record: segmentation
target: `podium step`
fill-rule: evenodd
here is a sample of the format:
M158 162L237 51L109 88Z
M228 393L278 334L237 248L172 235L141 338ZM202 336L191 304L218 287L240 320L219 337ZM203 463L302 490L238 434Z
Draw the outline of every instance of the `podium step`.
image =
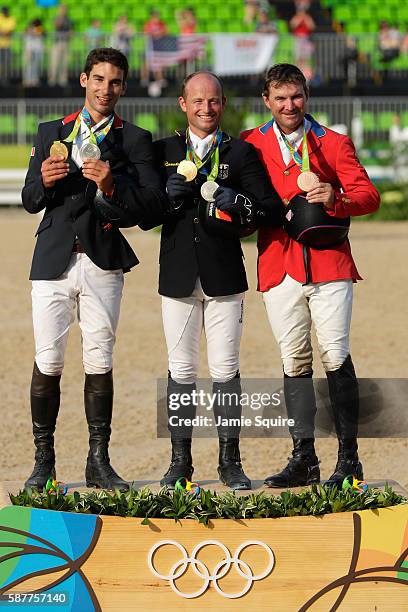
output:
M20 481L2 481L0 484L0 508L11 504L8 493L17 494L23 487L24 483ZM262 492L271 495L278 495L286 489L270 488L265 486L262 480L252 480L252 489L249 491L235 491L236 495L245 495ZM408 491L396 481L391 480L371 480L367 481L370 487L384 488L387 483L398 494L408 497ZM214 491L221 495L231 490L217 480L199 480L198 483L200 487ZM153 491L158 492L161 487L159 481L149 480L134 481L133 486L137 489L144 487L148 487ZM68 492L78 491L81 492L91 491L93 489L87 488L84 481L65 483L68 487ZM298 492L308 487L299 487L289 489L294 492ZM320 484L324 484L324 479Z

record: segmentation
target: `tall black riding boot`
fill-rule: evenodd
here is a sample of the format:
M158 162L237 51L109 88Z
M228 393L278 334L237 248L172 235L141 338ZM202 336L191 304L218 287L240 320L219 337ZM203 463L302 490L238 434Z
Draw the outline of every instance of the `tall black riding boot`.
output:
M288 418L294 420L295 424L289 427L289 431L293 440L294 447L287 466L280 472L265 479L265 484L270 487L277 487L281 488L302 486L315 483L320 481L320 475L319 462L315 452L314 443L314 420L316 412L316 403L312 377L312 372L303 375L294 377L284 376L284 392Z
M191 480L194 469L192 463L191 447L192 441L192 425L178 425L182 419L193 419L196 414L196 406L191 395L196 388L196 384L181 384L172 379L169 371L168 379L167 400L168 428L171 435L172 452L170 465L160 482L161 486L166 486L173 489L179 478L185 478ZM182 403L178 401L181 395L185 398L186 394L190 394L191 402L182 401Z
M111 432L111 426L113 403L113 387L112 370L105 374L85 374L84 401L89 433L89 450L85 473L87 486L90 487L125 491L129 489L129 484L120 477L111 466L108 451Z
M241 426L240 423L242 410L241 403L241 388L239 371L236 376L228 382L213 382L213 393L215 397L214 408L214 415L216 420L219 440L219 462L218 471L221 482L232 489L237 490L247 490L251 489L251 482L244 472L241 461L239 446L239 439Z
M359 410L359 398L358 383L350 354L338 370L326 373L329 389L329 393L334 415L335 426L339 444L338 458L334 472L325 485L340 487L347 476L354 475L358 480L363 480L363 468L358 456L358 445L357 441Z
M54 434L60 403L60 382L61 376L49 376L41 373L36 363L34 363L31 385L31 410L34 440L36 448L35 457L35 465L32 473L25 483L25 488L35 488L42 491L50 477L55 478L55 467Z

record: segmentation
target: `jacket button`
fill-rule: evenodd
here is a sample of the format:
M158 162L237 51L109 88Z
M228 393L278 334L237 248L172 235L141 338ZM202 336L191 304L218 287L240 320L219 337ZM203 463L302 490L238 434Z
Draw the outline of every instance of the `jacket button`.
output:
M193 202L195 203L193 204L198 204L199 202L199 198L194 198Z
M195 217L193 221L194 221L194 223L198 224L199 222L199 218Z
M284 173L285 176L287 176L291 173L290 172L289 170L285 170Z
M197 236L195 236L194 240L197 244L198 243L200 242L200 238Z
M74 194L73 196L72 194L72 199L75 200L79 198L80 196L78 194Z

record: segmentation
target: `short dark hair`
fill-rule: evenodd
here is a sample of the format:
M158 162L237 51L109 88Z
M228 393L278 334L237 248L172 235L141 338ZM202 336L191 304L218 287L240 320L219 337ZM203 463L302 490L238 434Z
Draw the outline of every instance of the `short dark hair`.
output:
M108 48L98 48L91 50L86 59L83 71L87 76L89 78L93 66L99 63L107 62L119 68L123 71L123 82L126 82L127 76L128 76L129 66L126 56L119 50L110 47Z
M268 97L269 95L269 90L272 83L276 86L278 86L289 83L298 83L302 86L307 97L309 96L309 91L305 77L302 71L296 66L292 64L281 63L283 64L276 64L269 68L266 74L263 88L262 95Z
M182 83L181 90L181 97L185 98L186 88L190 80L196 76L201 75L208 75L214 78L218 83L220 87L221 91L221 96L224 97L224 92L223 83L221 79L214 73L209 71L204 70L200 70L190 74L186 76Z

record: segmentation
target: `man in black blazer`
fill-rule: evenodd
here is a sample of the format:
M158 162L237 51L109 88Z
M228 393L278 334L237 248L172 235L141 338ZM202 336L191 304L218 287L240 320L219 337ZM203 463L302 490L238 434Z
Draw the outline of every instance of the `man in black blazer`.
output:
M128 64L126 57L116 49L100 48L90 52L79 80L86 93L84 108L63 119L40 124L22 195L23 205L28 212L36 213L46 208L36 234L37 240L31 268L33 317L36 352L31 385L31 405L34 439L36 448L34 469L25 486L43 489L50 475L55 477L54 433L60 402L60 383L69 328L73 321L76 307L82 335L85 376L84 399L89 432L89 451L86 469L87 486L127 489L128 485L113 469L109 462L108 447L110 437L113 400L112 356L123 285L123 274L139 261L118 228L135 225L160 213L166 201L153 165L151 134L120 119L114 111L116 103L125 92Z
M168 195L168 215L157 220L156 224L163 223L161 238L159 292L162 296L162 312L169 360L168 397L168 415L172 446L171 465L160 483L172 487L180 477L191 479L193 471L191 451L192 428L182 419L193 419L196 412L194 393L198 367L199 341L203 328L206 334L209 369L217 399L213 408L219 439L219 473L221 481L233 489L249 489L252 485L242 469L239 447L240 426L230 419L240 419L239 345L242 331L244 293L248 288L238 232L249 224L259 220L273 224L281 222L282 204L272 186L254 149L245 142L232 138L219 128L226 101L219 78L209 72L199 72L188 76L184 81L179 103L187 117L188 125L187 131L154 143L155 155ZM191 398L178 408L177 420L169 405L184 394ZM186 176L177 171L181 160L188 160ZM209 196L209 189L218 185L213 198ZM226 216L233 221L228 223L216 219ZM220 226L234 228L228 232Z

